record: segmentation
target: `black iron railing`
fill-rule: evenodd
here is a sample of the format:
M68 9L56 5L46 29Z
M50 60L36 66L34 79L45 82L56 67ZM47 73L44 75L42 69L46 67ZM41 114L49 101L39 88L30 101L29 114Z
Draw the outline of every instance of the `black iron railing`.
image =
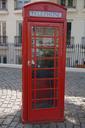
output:
M22 44L22 37L20 36L15 36L14 39L15 37L14 41L15 40L14 42L15 46L21 46Z
M1 61L2 59L3 61L0 62L0 63L4 63L4 61L3 59L4 55L6 59L7 57L7 63L12 64L20 64L22 63L21 59L22 61L22 48L21 37L19 36L15 36L15 43L6 43L2 43L1 41L0 54L1 59L2 57ZM76 68L74 67L79 68L85 68L85 44L68 44L66 48L66 67L72 67ZM6 44L7 44L8 47L5 48L4 46L6 46ZM6 42L5 40L4 42Z
M8 45L7 41L8 37L6 36L0 36L0 46L7 46Z
M66 66L69 67L85 67L85 44L73 44L71 45L67 45L66 54Z
M76 8L76 6L77 0L72 0L74 1L70 0L72 1L66 0L61 1L63 0L61 0L60 4L61 2L61 5L68 7L66 8Z

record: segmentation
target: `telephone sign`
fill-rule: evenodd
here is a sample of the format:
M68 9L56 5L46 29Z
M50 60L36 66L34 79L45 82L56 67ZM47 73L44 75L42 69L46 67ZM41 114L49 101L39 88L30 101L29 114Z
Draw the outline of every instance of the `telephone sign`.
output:
M42 11L30 11L29 14L30 16L39 17L48 17L57 18L61 18L62 17L62 13L60 12L54 12Z

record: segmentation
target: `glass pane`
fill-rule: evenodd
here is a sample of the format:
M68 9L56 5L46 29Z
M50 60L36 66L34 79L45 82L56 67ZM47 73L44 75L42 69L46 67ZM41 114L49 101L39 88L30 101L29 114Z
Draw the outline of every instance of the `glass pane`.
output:
M32 108L34 109L37 108L35 109L44 108L52 108L56 107L57 103L57 99L53 100L55 99L50 99L52 100L45 100L37 101L35 106L34 101L32 104Z
M38 83L35 84L35 80L32 81L32 99L33 103L32 101L32 107L33 109L38 108L43 108L56 107L57 103L58 95L58 85L57 80L53 80L52 79L48 80L37 80L36 82ZM55 87L54 89L54 85L55 83Z
M53 78L54 76L54 70L40 70L34 71L33 69L32 74L32 78L36 77L37 78ZM35 74L35 72L36 72L36 73Z
M73 0L68 0L68 7L73 7Z
M32 108L34 109L45 108L56 107L57 105L58 90L57 85L58 69L57 70L58 62L58 49L59 39L58 35L59 33L59 29L54 27L46 27L40 26L42 27L37 26L33 26L32 29Z
M45 27L41 26L43 27L33 26L32 29L32 34L34 35L35 32L36 34L36 36L53 36L55 31L56 31L56 28L51 27L47 27L43 26Z
M39 60L39 59L36 61L32 60L32 67L35 68L33 67L38 68L54 68L54 60L49 60L51 59L47 60L46 59L42 60Z
M37 66L40 68L54 68L54 60L37 60Z
M50 79L51 80L45 80L47 79L42 80L38 79L37 81L36 79L36 85L35 84L35 80L32 80L32 89L36 89L36 90L39 89L44 90L49 89L53 89L54 85L54 80ZM56 81L56 87L57 85L57 79ZM36 86L36 88L34 87Z
M33 90L32 95L32 99L36 99L49 98L53 98L54 96L54 90L52 89L47 89L49 90ZM35 91L36 91L36 97L35 97L34 93L35 95Z
M36 38L36 44L37 48L39 46L54 46L54 39L52 38L44 38L38 37L40 38ZM32 46L34 46L35 42L33 37L32 40Z
M65 7L66 1L67 0L61 0L61 5L64 5Z
M32 58L34 58L34 56L42 58L40 57L54 57L54 49L46 49L41 48L37 49L34 49L36 50L32 49ZM56 54L57 54L57 53L56 52Z

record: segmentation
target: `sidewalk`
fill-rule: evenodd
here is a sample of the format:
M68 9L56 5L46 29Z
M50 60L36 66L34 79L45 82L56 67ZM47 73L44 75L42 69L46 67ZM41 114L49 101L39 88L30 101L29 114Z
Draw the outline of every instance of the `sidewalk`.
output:
M67 72L66 77L66 82L65 99L65 121L61 123L53 123L53 122L49 124L43 124L29 125L23 126L21 122L21 71L20 69L4 68L0 68L0 128L85 128L85 73L83 73Z

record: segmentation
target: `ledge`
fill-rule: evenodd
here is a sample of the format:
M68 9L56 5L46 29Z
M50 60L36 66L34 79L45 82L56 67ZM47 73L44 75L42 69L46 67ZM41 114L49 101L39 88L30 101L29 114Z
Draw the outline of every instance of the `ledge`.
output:
M0 10L0 14L4 15L8 15L9 14L8 10Z
M85 14L85 8L83 8L82 12L84 12Z
M77 12L77 9L75 8L67 8L67 12L70 13L68 12L73 12L73 13Z
M66 68L66 71L69 72L84 72L85 74L85 68Z
M14 10L14 14L22 14L22 9L16 9L18 10Z

